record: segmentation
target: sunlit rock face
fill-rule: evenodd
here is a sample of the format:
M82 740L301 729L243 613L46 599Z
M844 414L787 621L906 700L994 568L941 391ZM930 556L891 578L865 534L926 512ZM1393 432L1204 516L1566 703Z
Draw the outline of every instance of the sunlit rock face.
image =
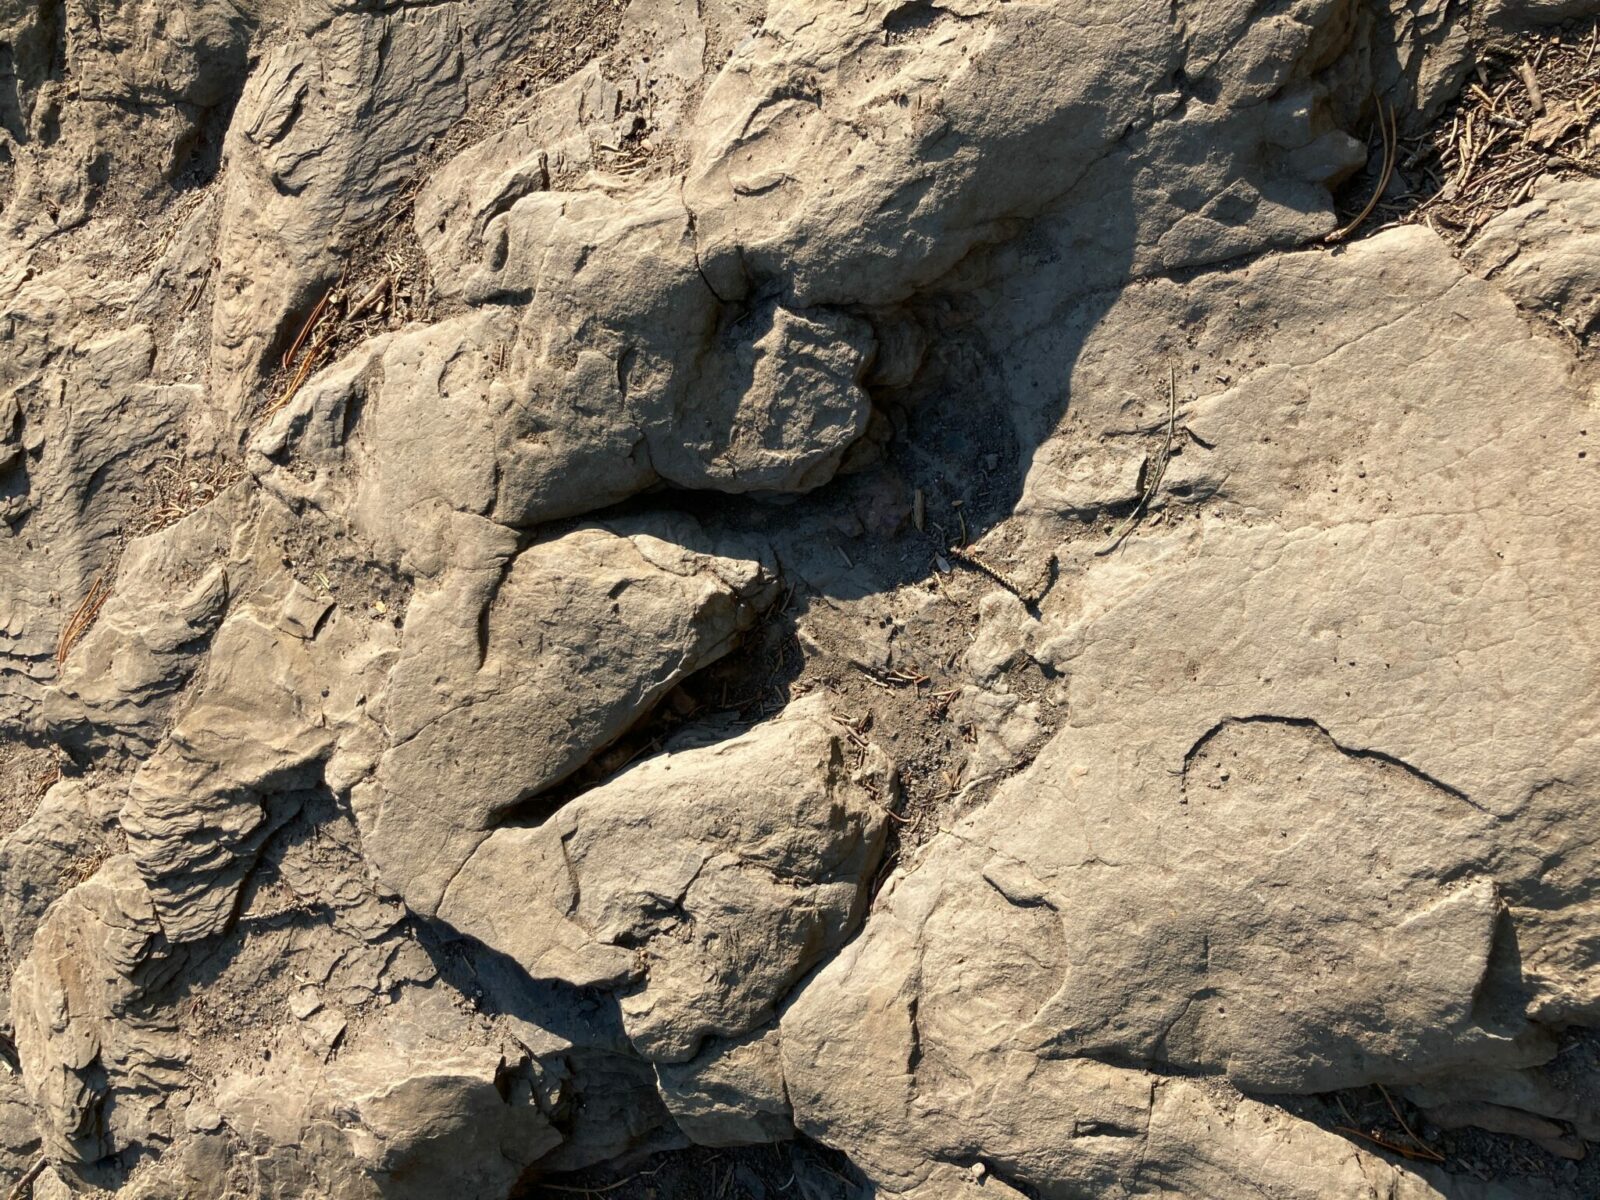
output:
M1600 188L1586 172L1594 4L1099 3L1094 0L549 0L130 0L0 4L0 1185L56 1196L503 1200L555 1185L624 1196L707 1196L698 1148L740 1182L828 1197L1585 1197L1600 1188L1584 1139L1600 1135L1600 855L1591 831L1600 799L1600 463L1592 360Z

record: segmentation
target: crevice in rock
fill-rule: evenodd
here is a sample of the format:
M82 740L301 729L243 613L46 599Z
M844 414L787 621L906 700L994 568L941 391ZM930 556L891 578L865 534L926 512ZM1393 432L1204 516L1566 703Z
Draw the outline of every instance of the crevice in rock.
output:
M802 1196L809 1200L869 1200L878 1194L845 1155L799 1133L792 1142L722 1149L693 1147L633 1157L578 1172L529 1177L508 1200L569 1200L574 1191L602 1193L611 1200L704 1200L721 1196L773 1200Z
M1183 768L1183 793L1187 798L1189 773L1196 758L1203 753L1210 742L1229 728L1243 725L1271 724L1315 730L1336 750L1347 757L1378 762L1401 770L1421 782L1498 821L1510 820L1509 816L1496 813L1470 798L1466 793L1434 777L1396 756L1380 750L1346 746L1339 742L1318 722L1309 718L1265 714L1223 718L1186 751Z

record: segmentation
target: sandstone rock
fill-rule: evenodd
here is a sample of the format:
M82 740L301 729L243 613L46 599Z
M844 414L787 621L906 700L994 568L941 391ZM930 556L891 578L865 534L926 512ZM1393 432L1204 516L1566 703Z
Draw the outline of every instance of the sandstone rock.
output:
M980 1163L966 1170L946 1164L938 1164L922 1184L903 1194L921 1200L947 1197L951 1200L977 1200L982 1197L991 1200L1014 1200L1024 1194L1001 1182Z
M731 492L810 490L827 481L867 426L871 408L860 386L875 344L869 327L857 318L831 311L797 312L769 305L718 331L711 298L682 243L682 206L669 203L659 221L627 222L620 206L608 201L600 217L533 215L547 241L576 223L572 245L542 246L531 252L550 278L516 284L517 292L562 293L514 315L492 307L364 349L319 381L255 443L257 470L290 498L332 508L342 494L380 554L409 555L441 511L480 514L519 528L601 507L661 483ZM617 305L569 333L563 313L582 295L587 306L601 302L590 276L617 280ZM311 488L282 465L292 458L317 465ZM581 272L569 280L552 265L575 259ZM452 469L439 473L433 455L444 446ZM681 275L682 287L662 290L662 273ZM462 396L462 404L439 408L438 396ZM650 308L635 313L641 294L653 299Z
M1566 1L1107 5L1090 0L636 1L99 0L0 8L0 929L0 1187L45 1153L37 1200L96 1185L131 1200L432 1197L496 1200L599 1165L606 1194L695 1192L677 1166L613 1187L651 1152L715 1147L716 1184L804 1196L1578 1197L1595 1192L1597 952L1594 575L1589 181L1546 181L1460 251L1396 207L1428 186L1421 146L1524 137L1493 122L1447 140L1438 114L1493 51L1580 61L1533 25L1600 13ZM1444 1164L1386 1158L1356 1130L1375 1084L1447 1152ZM1377 174L1374 118L1394 110L1406 149L1380 218L1321 248Z
M136 324L107 332L106 325L131 297L127 283L81 279L64 267L6 290L0 308L11 337L0 370L0 534L0 567L7 582L0 604L0 637L10 668L0 675L0 698L11 724L37 730L42 690L57 674L55 660L60 630L98 577L106 581L106 563L126 524L138 509L137 481L152 469L194 397L193 388L152 379L157 349L150 326Z
M527 1058L514 1048L461 1045L465 1021L438 997L419 997L389 1010L350 1051L325 1067L318 1055L287 1053L267 1076L246 1076L221 1087L218 1106L229 1128L262 1156L266 1174L335 1196L426 1200L446 1192L475 1200L504 1197L524 1169L563 1140L541 1109Z
M1334 5L1301 5L1293 15L1249 26L1247 5L1223 5L1209 19L1199 46L1182 45L1164 11L1130 12L1116 39L1098 39L1093 8L980 3L872 4L819 17L804 3L771 3L763 30L717 77L702 105L704 147L685 185L685 202L697 217L700 262L720 295L741 295L745 278L781 278L801 304L893 304L947 273L975 248L1003 238L1004 223L1039 214L1135 147L1162 142L1180 107L1163 82L1181 62L1188 77L1216 85L1225 104L1273 99L1279 110L1245 134L1293 152L1323 135L1312 94L1298 94L1290 79L1327 51L1318 34ZM1197 243L1223 237L1220 210L1165 216L1193 262ZM1283 218L1312 233L1315 183L1290 177L1280 179L1286 195L1305 188L1305 211ZM1181 173L1184 152L1168 143L1158 151L1170 171ZM1266 200L1242 179L1239 194L1221 204ZM825 105L808 77L838 81ZM944 82L937 101L924 93L931 78ZM1079 54L1084 44L1100 44L1102 54Z
M140 995L173 969L161 956L164 940L154 906L129 856L112 858L94 877L75 888L48 912L12 982L13 1014L25 1085L40 1115L45 1152L93 1181L111 1182L116 1176L115 1153L152 1153L170 1139L171 1101L185 1086L183 1042L169 1017L142 1010Z
M688 1063L661 1063L655 1068L662 1096L675 1124L697 1145L720 1147L758 1144L786 1140L795 1134L784 1084L776 1026L768 1026L733 1040L712 1039Z
M0 843L0 927L13 962L26 956L36 929L52 905L75 884L95 870L116 846L116 817L122 801L117 791L88 786L78 779L57 783L42 799L30 820Z
M650 711L680 678L724 655L772 595L772 578L757 560L695 552L682 544L696 537L689 523L583 528L477 570L457 568L434 591L413 600L404 641L390 680L384 719L390 741L369 794L359 805L366 849L383 878L418 912L434 913L451 881L494 825L517 805L560 782Z
M224 421L242 430L255 373L280 339L286 348L299 322L338 274L336 255L362 227L377 219L406 182L409 170L484 91L494 69L525 50L536 26L522 0L430 5L419 13L332 4L308 6L304 31L270 50L249 77L229 128L230 167L218 241L219 273L212 315L212 359Z
M228 564L235 521L241 519L242 500L237 491L222 502L200 510L184 522L139 541L124 554L107 602L44 697L44 718L57 742L86 754L151 752L166 733L176 700L204 658L207 641L221 623L229 598Z
M1600 309L1587 283L1594 278L1596 257L1600 254L1600 192L1586 179L1542 186L1535 199L1493 219L1473 243L1464 261L1474 273L1492 279L1525 307L1558 320L1575 333L1588 334L1600 316Z
M1562 728L1600 666L1558 634L1557 614L1585 606L1583 555L1553 497L1580 494L1583 461L1568 453L1535 475L1517 469L1556 427L1575 440L1583 408L1556 344L1531 336L1502 295L1462 272L1431 234L1404 230L1352 247L1338 260L1296 255L1219 282L1245 310L1270 303L1275 327L1246 345L1244 378L1182 409L1220 486L1206 514L1083 565L1073 593L1045 607L1038 656L1068 679L1068 722L1026 774L942 838L869 923L864 939L820 974L783 1017L785 1068L800 1127L846 1148L882 1179L914 1178L921 1160L1010 1144L1020 1156L1040 1154L1038 1099L986 1109L994 1131L974 1136L961 1116L1018 1073L1064 1088L1079 1131L1050 1161L1030 1157L1021 1176L1045 1187L1130 1185L1130 1145L1143 1171L1157 1171L1144 1086L1129 1081L1124 1113L1107 1109L1108 1085L1077 1082L1106 1061L1224 1072L1246 1090L1305 1092L1475 1068L1534 1065L1552 1054L1546 1014L1588 1012L1592 987L1569 969L1586 956L1578 930L1594 902L1586 841L1567 834L1594 766ZM1317 495L1288 485L1339 447L1338 466ZM1114 312L1100 323L1106 343L1144 336L1144 321ZM1277 1153L1244 1149L1224 1167L1237 1182ZM863 1053L880 1042L881 1068L846 1074L829 1065ZM1250 530L1217 525L1234 504L1268 521ZM1314 263L1324 287L1274 291ZM1232 331L1212 327L1196 351L1232 344ZM1111 364L1091 341L1082 358L1087 373ZM1520 848L1534 843L1557 869L1533 866ZM1496 721L1513 692L1525 721ZM1464 320L1480 333L1464 343L1450 330ZM1507 968L1509 938L1520 946L1521 970Z
M820 703L808 700L751 733L724 741L684 740L573 801L537 828L500 828L486 838L452 881L439 908L440 917L516 960L536 978L557 978L579 987L633 984L620 998L624 1026L635 1047L650 1060L671 1063L693 1059L708 1036L738 1038L756 1028L816 960L844 942L858 919L881 848L893 770L876 754L855 773L847 763L842 738Z
M1195 1081L1162 1078L1096 1061L1028 1051L1028 1031L1010 1032L1004 1013L1035 1002L1033 955L1051 940L1043 927L1054 915L1039 905L1035 930L992 926L1005 939L976 962L917 954L916 922L948 924L937 915L940 899L911 875L892 896L893 925L878 922L815 979L783 1017L781 1042L788 1090L801 1130L846 1147L890 1194L939 1195L939 1159L979 1160L998 1174L1055 1195L1128 1193L1324 1195L1331 1179L1341 1193L1427 1197L1441 1194L1405 1172L1355 1151L1338 1138L1250 1100L1230 1110ZM817 1036L823 1027L854 1030L852 1037ZM934 997L963 995L958 1014ZM832 1103L846 1075L848 1101ZM918 1130L919 1146L903 1140L910 1129Z
M189 184L212 166L203 146L235 99L257 24L256 6L225 0L201 0L177 10L159 0L106 3L101 0L73 0L59 5L8 4L0 13L0 32L10 48L8 76L12 78L0 131L6 151L0 173L0 196L6 201L4 226L13 245L30 248L75 229L104 208L107 193L124 192L151 201L174 183Z
M1586 1141L1597 1141L1596 1114L1553 1083L1540 1068L1492 1072L1479 1071L1458 1077L1447 1077L1406 1088L1406 1096L1422 1110L1429 1111L1447 1106L1489 1104L1499 1109L1518 1112L1550 1122L1561 1121L1570 1124L1578 1136Z
M970 688L952 706L951 717L972 731L973 745L964 774L969 788L978 782L987 782L1031 761L1046 733L1039 701L1027 702L1013 694Z
M8 1067L0 1066L0 1174L0 1180L9 1188L33 1166L38 1156L39 1142L32 1111L21 1081Z
M176 944L222 932L235 910L237 896L264 840L294 812L300 793L316 785L335 744L337 726L359 712L366 692L360 657L371 653L348 622L332 626L320 649L306 645L292 611L300 602L292 586L279 602L291 615L244 608L229 618L217 634L212 668L198 696L163 744L134 774L121 818L131 854L150 883L166 936ZM319 669L317 649L326 657L347 659L341 677ZM340 688L332 694L323 681Z

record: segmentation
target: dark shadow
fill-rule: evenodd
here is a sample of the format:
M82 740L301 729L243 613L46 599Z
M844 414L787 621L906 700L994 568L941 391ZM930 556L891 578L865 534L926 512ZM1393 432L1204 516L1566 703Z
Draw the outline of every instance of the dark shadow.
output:
M639 1156L587 1170L527 1178L513 1191L509 1200L568 1200L575 1194L601 1194L612 1200L870 1200L879 1194L844 1155L801 1135L789 1143L727 1148L694 1147Z
M541 1039L566 1048L559 1051L527 1047L523 1067L535 1076L540 1105L564 1143L541 1161L541 1171L580 1170L605 1162L684 1144L659 1096L652 1067L633 1051L624 1032L617 995L607 991L579 988L557 981L533 980L514 960L456 932L444 923L412 916L406 926L438 970L439 983L465 997L487 1018L508 1018L507 1028L532 1041L532 1026Z
M1600 1195L1600 1159L1591 1153L1577 1160L1522 1136L1489 1130L1466 1123L1440 1126L1406 1096L1404 1087L1375 1085L1306 1096L1257 1095L1252 1097L1349 1140L1362 1152L1374 1154L1421 1176L1448 1200L1475 1200L1486 1181L1517 1189L1531 1200L1565 1200ZM1529 1036L1526 1008L1530 997L1522 953L1511 912L1500 912L1486 972L1473 997L1472 1019L1482 1028L1506 1040ZM1545 1068L1552 1090L1570 1096L1577 1111L1592 1111L1600 1101L1600 1031L1572 1028L1562 1032ZM1495 1094L1489 1072L1468 1068L1428 1078L1423 1085L1431 1092L1470 1107ZM1543 1120L1543 1126L1572 1140L1574 1132L1563 1123ZM1521 1114L1524 1120L1541 1123L1530 1114Z

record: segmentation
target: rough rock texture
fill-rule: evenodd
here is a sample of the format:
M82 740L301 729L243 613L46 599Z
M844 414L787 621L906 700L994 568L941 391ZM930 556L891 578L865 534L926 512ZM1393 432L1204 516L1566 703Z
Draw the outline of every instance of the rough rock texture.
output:
M1583 1197L1600 1191L1600 848L1600 642L1595 334L1600 212L1586 102L1512 201L1456 230L1413 208L1448 154L1482 155L1527 122L1462 123L1445 109L1493 61L1525 64L1529 106L1547 53L1600 86L1595 3L1310 0L1108 4L1090 0L437 0L0 0L0 1187L64 1196L501 1200L516 1195L904 1197ZM1373 128L1403 136L1379 215L1348 226L1385 173Z
M1589 334L1600 317L1600 309L1591 287L1600 250L1600 218L1595 190L1581 183L1549 182L1531 202L1503 214L1489 223L1469 250L1467 262L1475 274L1492 278L1523 307L1544 315L1576 333Z
M826 706L809 698L745 735L703 746L679 739L661 755L582 795L538 827L504 826L489 835L455 875L438 910L443 920L520 963L534 979L558 979L579 988L638 983L620 997L624 1028L639 1051L656 1063L693 1058L708 1036L738 1037L770 1019L772 998L786 994L820 955L837 949L859 918L870 873L880 856L891 781L879 755L854 778L845 765L842 734L829 726Z
M378 873L417 911L432 914L454 878L495 824L519 803L561 782L648 712L681 678L727 653L735 636L750 625L772 583L758 562L698 554L683 545L695 536L689 527L668 525L654 533L583 529L476 570L456 569L434 590L413 599L402 644L390 674L384 725L390 742L356 808Z

